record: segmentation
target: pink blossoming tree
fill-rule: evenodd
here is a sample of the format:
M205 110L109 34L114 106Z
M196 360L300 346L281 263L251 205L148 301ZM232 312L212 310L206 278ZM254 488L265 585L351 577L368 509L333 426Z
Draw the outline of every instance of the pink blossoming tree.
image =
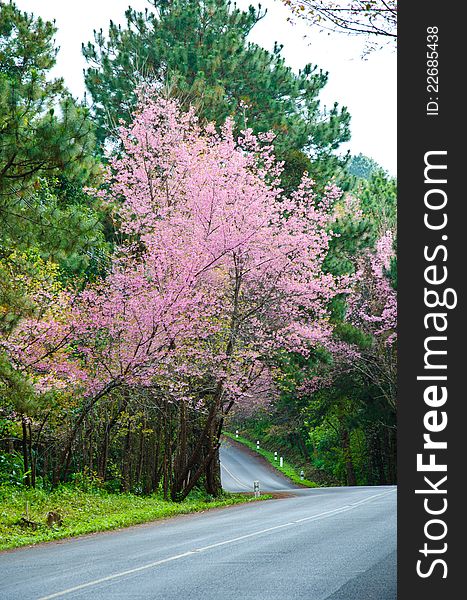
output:
M341 192L331 185L320 199L313 192L313 182L305 177L297 191L286 199L279 188L280 165L275 161L269 133L257 138L248 129L236 140L230 119L218 132L213 125L201 126L193 110L183 113L175 102L152 97L151 89L143 95L131 126L121 128L121 146L117 157L111 160L105 189L98 193L109 206L122 239L107 277L70 300L67 320L49 324L34 345L30 364L39 385L55 374L72 385L80 384L85 401L64 450L65 471L69 464L73 441L87 413L113 388L159 387L179 408L178 443L170 485L173 498L184 498L204 474L209 493L219 492L218 448L223 419L235 402L250 402L253 387L270 377L270 366L278 348L307 354L312 346L326 342L331 334L327 305L335 295L349 290L349 280L323 273L322 266L329 247L332 205ZM196 442L187 443L187 407L195 407L203 418ZM46 351L52 337L68 341L59 353ZM19 337L32 324L17 329Z
M392 284L390 276L391 262L395 255L394 250L394 237L392 231L387 231L377 240L375 251L366 253L359 262L354 291L349 298L349 321L364 332L372 336L374 342L367 350L361 353L361 359L357 363L363 374L371 381L376 384L390 407L395 411L396 405L397 366L396 360L397 322L397 293Z

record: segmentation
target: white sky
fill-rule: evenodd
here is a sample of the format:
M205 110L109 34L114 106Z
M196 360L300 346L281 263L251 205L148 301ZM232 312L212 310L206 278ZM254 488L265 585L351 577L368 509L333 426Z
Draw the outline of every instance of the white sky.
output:
M268 10L268 14L253 30L250 40L272 50L275 40L284 45L283 54L287 63L296 71L310 61L329 73L329 80L320 97L323 105L332 106L335 101L347 107L352 117L351 126L352 140L341 149L350 151L354 154L362 153L373 158L392 174L396 175L396 53L386 48L370 54L367 60L361 60L363 40L342 35L322 33L303 23L293 25L287 21L290 12L277 0L262 0L261 5ZM148 5L146 0L33 0L15 0L19 8L51 20L55 18L58 29L56 38L60 49L54 74L64 77L67 85L74 95L82 97L84 90L82 71L86 64L81 54L81 43L92 40L93 30L102 28L107 31L109 19L124 24L124 12L130 3L135 9L143 9ZM240 8L258 4L257 0L236 0Z

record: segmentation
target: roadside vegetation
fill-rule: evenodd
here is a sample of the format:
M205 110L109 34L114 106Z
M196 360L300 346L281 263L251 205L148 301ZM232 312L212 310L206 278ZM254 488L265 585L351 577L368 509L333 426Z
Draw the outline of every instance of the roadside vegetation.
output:
M203 493L194 493L182 502L176 503L166 500L159 494L140 496L129 493L113 493L82 479L72 484L64 484L50 491L6 485L0 487L0 550L4 550L44 542L121 528L175 516L248 502L269 499L270 495L265 494L257 498L243 494L234 494L224 493L216 498L208 497Z

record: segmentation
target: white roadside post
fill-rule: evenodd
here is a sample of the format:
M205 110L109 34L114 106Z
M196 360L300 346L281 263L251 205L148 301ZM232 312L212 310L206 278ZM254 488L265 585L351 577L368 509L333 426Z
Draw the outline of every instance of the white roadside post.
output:
M260 443L258 439L256 442L256 448L258 451L260 447Z
M236 430L235 435L236 438L238 438L238 434L239 434L238 430Z
M300 472L300 479L303 480L304 480L304 472L302 469Z
M283 465L283 458L281 455L280 460L280 466L282 469Z
M254 495L255 497L259 497L260 495L260 482L256 480L252 483L254 483Z
M276 450L274 453L274 461L277 461L277 454L278 454Z

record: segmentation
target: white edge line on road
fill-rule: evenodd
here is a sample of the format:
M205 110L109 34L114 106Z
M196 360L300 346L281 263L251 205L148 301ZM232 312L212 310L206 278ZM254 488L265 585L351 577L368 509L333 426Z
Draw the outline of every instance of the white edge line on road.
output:
M395 491L390 489L390 491L374 495L352 504L343 506L332 510L323 512L312 516L257 531L241 536L213 544L156 561L137 567L94 580L39 598L38 600L50 600L64 596L80 590L113 580L122 577L139 572L204 551L229 544L280 529L306 521L317 520L335 514L346 512L373 499L385 496Z
M360 505L365 503L375 498L381 497L391 493L395 493L397 488L395 488L390 490L389 491L374 495L363 499L350 505L352 507Z
M95 580L84 583L52 594L44 597L41 597L40 600L50 600L56 598L93 586L121 577L151 568L159 565L185 557L194 553L192 550L184 553L163 559L138 567L117 573Z
M254 489L253 488L248 486L238 479L226 466L221 463L220 462L221 470L223 469L240 485L249 491L251 491Z
M316 519L320 517L324 517L328 515L335 514L348 511L360 505L370 501L376 498L382 497L394 492L396 490L389 490L389 491L374 495L354 503L335 509L307 517L294 521L294 523L300 523L306 521L310 521Z

